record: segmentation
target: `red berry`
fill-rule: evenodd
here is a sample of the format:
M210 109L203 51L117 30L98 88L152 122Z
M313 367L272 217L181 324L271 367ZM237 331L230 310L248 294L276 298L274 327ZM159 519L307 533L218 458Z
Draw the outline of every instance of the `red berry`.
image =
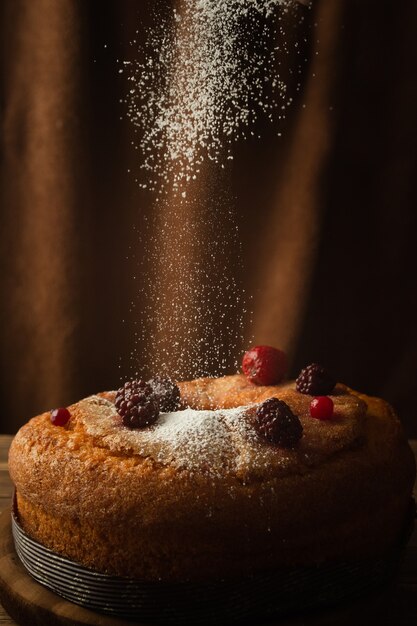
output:
M331 398L327 396L319 396L312 399L310 406L310 411L311 417L321 420L328 420L332 418L334 413L334 404Z
M280 350L270 346L255 346L244 354L242 362L242 369L244 373L251 382L258 385L273 385L281 382L286 372L287 366L287 361L286 354Z
M51 423L56 426L63 426L67 424L71 417L71 415L67 408L59 408L55 409L51 412L50 419Z

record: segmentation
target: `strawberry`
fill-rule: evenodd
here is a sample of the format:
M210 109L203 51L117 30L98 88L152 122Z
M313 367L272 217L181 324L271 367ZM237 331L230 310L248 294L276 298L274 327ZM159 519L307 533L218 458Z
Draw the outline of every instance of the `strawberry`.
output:
M243 372L252 383L259 385L275 385L282 381L287 369L287 359L286 355L283 351L273 347L261 345L253 347L244 354L242 362L242 368Z

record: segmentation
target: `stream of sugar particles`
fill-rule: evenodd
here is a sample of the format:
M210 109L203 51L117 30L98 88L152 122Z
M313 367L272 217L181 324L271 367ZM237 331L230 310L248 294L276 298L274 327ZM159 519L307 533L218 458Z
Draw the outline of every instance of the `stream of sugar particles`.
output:
M182 0L177 7L156 12L153 26L148 29L145 44L132 41L132 58L124 61L120 71L127 78L129 89L125 100L127 115L136 130L135 145L141 152L141 171L136 179L139 184L153 193L155 200L153 217L140 227L143 264L139 267L143 292L138 294L147 323L136 322L136 343L131 355L133 367L141 370L141 360L152 360L156 368L178 378L201 375L216 375L238 368L248 326L248 299L241 286L243 269L233 196L230 191L233 146L236 141L256 133L256 121L261 116L275 122L283 119L292 100L281 67L290 65L292 71L300 71L300 63L289 62L288 31L303 17L287 0ZM131 309L138 309L135 300Z
M302 18L294 4L284 0L182 0L180 10L155 15L155 26L149 29L139 60L126 60L120 72L126 72L129 85L127 101L127 115L137 130L142 154L142 166L147 175L140 180L141 184L161 192L169 185L175 190L185 191L186 184L196 178L203 160L208 159L218 162L232 157L232 143L253 131L257 117L262 114L272 118L284 119L287 107L293 102L280 68L293 51L289 47L291 23L286 16L291 11L293 15L293 23ZM132 44L135 50L138 44L136 40Z

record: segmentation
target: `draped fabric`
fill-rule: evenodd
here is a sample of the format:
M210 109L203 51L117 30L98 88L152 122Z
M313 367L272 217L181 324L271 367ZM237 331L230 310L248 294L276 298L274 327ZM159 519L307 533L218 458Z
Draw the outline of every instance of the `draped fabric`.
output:
M414 1L315 0L298 32L306 62L302 67L301 84L278 139L263 120L258 124L261 138L238 142L229 174L221 179L207 169L195 198L194 212L203 204L207 184L235 197L243 264L229 267L252 298L253 316L246 321L243 345L265 343L285 348L290 356L292 377L306 364L316 360L330 368L339 380L359 389L388 398L399 411L409 435L416 435L415 409L417 358L417 306L415 271L417 252L417 6ZM145 238L157 235L142 227L155 210L155 198L134 182L141 155L135 150L133 130L120 102L127 88L118 74L118 61L131 54L130 41L143 38L156 4L168 1L1 0L2 67L1 72L2 155L1 168L1 390L0 431L13 432L34 413L67 404L95 391L112 388L132 373L130 356L137 329L154 323L147 314L146 289L137 294L149 258L137 264ZM151 349L136 352L138 370L152 371ZM177 337L179 346L188 346L186 334ZM151 270L164 274L163 263ZM227 222L220 220L218 229L228 229Z

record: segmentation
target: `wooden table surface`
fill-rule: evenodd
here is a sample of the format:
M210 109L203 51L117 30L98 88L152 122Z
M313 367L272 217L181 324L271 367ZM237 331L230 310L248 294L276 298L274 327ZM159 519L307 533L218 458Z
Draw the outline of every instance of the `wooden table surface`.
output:
M316 614L310 618L306 617L292 621L284 621L289 626L318 626L322 625L329 626L350 625L355 626L363 624L369 626L374 624L392 626L415 626L417 622L417 525L409 542L396 585L382 592L338 609L327 610L321 615ZM7 453L13 437L6 435L0 435L0 512L10 505L12 493L12 484L9 477L7 467ZM0 604L0 626L17 626L15 622L9 617ZM417 440L410 442L414 452L417 458ZM417 484L414 495L417 501Z

